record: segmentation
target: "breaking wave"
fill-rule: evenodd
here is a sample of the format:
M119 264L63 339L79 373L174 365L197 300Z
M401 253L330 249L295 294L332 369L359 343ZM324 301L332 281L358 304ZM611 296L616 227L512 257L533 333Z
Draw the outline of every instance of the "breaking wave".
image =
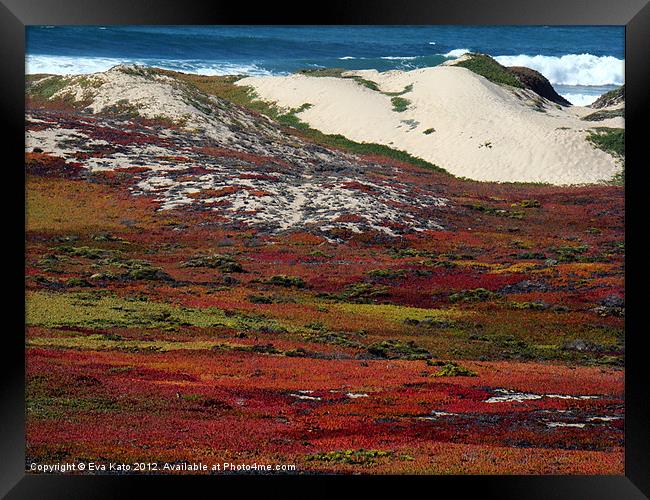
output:
M495 59L500 63L506 66L524 66L540 72L553 84L594 86L603 85L622 85L624 81L624 60L609 56L603 56L599 57L591 54L569 54L558 57L538 55L532 56L527 55L505 56L496 56Z
M26 74L33 74L43 73L52 74L87 74L105 71L119 64L137 64L184 72L209 76L235 74L242 74L259 76L273 73L254 64L241 64L226 62L196 61L190 60L164 60L141 59L90 57L35 55L27 55L26 60Z
M566 99L572 104L576 106L586 106L591 104L598 99L599 95L587 94L564 93L560 95Z
M470 52L470 50L465 48L461 48L459 49L454 49L442 55L449 58L457 58L465 54Z

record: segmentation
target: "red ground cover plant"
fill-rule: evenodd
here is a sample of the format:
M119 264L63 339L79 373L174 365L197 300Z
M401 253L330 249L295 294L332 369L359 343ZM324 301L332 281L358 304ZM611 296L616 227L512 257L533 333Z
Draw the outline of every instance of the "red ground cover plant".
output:
M381 196L395 179L408 184L413 201L434 189L447 203L433 213L441 228L412 231L404 220L382 221L359 231L374 216L338 210L328 231L314 225L273 232L271 219L254 226L233 216L233 199L246 195L272 204L293 163L290 159L208 145L184 136L160 137L160 123L138 122L120 129L110 119L84 116L58 105L40 111L42 120L101 141L76 159L30 150L26 155L27 192L26 273L27 305L27 461L170 462L186 461L296 464L298 472L457 474L623 474L624 372L624 191L614 186L564 187L471 182L376 155L355 160L368 169L367 181L330 182L358 196ZM187 203L166 207L162 190L142 193L138 187L163 175L179 191L226 166L233 168L231 185L188 191ZM171 150L107 170L85 168L89 159L113 159L152 145ZM255 204L240 210L252 217L265 208ZM403 200L389 205L409 211L418 209ZM28 130L43 130L42 122L27 122ZM202 199L224 198L205 207ZM211 156L215 165L199 160Z

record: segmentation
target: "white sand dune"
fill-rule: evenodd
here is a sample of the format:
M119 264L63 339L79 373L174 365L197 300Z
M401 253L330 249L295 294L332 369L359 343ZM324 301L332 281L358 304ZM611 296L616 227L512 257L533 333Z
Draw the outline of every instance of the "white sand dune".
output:
M593 112L591 108L577 107L561 108L530 91L497 85L465 68L447 65L410 71L393 71L381 73L374 70L349 72L343 75L355 75L378 83L380 91L370 89L351 78L319 77L297 74L286 76L248 77L238 81L237 85L250 86L262 100L275 103L282 108L297 108L306 103L313 105L296 115L312 127L328 134L341 134L354 141L384 144L404 151L438 165L455 175L483 181L498 181L543 182L561 185L603 182L610 179L621 170L621 161L594 147L586 138L591 127L624 127L623 118L615 118L597 122L584 121L579 118ZM400 113L394 110L389 93L403 92L409 85L413 88L400 96L410 101L408 108Z

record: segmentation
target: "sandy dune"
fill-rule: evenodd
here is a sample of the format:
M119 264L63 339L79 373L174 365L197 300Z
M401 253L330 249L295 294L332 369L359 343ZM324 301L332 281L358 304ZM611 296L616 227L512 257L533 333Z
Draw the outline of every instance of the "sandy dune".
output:
M237 85L250 86L264 101L275 102L281 108L297 108L306 103L313 105L296 115L312 127L330 134L341 134L355 141L377 143L403 150L440 166L455 175L483 181L500 181L543 182L555 184L582 184L610 180L621 168L620 161L598 149L585 139L591 127L623 127L623 118L615 118L598 122L583 121L579 118L595 110L577 106L559 109L554 103L544 100L531 91L500 86L464 68L451 66L440 66L405 72L395 71L380 73L374 70L349 72L343 75L355 75L378 83L380 90L373 90L350 78L318 77L296 74L288 76L250 77L238 81ZM411 102L403 112L394 111L390 93L404 92L401 96Z

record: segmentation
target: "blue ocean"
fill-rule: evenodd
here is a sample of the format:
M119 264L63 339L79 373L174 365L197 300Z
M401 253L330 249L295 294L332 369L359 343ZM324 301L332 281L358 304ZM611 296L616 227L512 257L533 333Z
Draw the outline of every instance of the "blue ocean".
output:
M489 54L506 66L526 66L541 72L549 79L558 92L574 104L583 105L593 102L599 95L624 83L624 26L462 26L437 26L31 26L26 29L27 50L26 73L80 74L102 71L121 63L136 63L186 72L209 75L240 74L256 75L285 74L308 68L333 67L350 69L405 70L434 66L469 51Z

